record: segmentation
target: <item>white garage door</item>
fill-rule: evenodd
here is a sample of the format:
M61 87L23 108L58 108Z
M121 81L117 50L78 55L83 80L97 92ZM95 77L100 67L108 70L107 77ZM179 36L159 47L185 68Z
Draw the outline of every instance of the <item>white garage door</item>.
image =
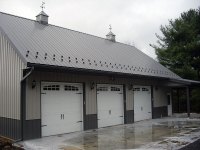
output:
M121 85L114 85L98 84L97 87L97 97L98 121L98 125L99 129L101 127L111 126L115 125L122 124L124 123L123 98L123 86Z
M151 119L152 117L152 112L151 107L152 109L151 102L151 87L149 86L134 86L133 91L134 89L134 121L138 121L147 119Z
M41 99L42 129L42 136L46 136L60 134L83 130L83 121L82 117L83 107L82 100L83 102L83 97L82 84L72 83L66 83L46 82L42 82L41 87Z

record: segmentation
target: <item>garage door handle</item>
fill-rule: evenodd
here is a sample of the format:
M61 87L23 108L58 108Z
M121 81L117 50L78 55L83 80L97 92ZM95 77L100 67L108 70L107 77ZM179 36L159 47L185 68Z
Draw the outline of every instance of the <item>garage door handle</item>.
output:
M152 112L147 112L150 113Z
M43 125L40 127L44 127L48 125Z
M47 94L45 93L40 93L43 94Z
M61 114L61 120L64 119L64 114Z
M118 116L121 117L125 117L123 116Z
M77 123L80 123L84 121L82 121L77 121Z
M120 94L124 94L122 93L117 93Z

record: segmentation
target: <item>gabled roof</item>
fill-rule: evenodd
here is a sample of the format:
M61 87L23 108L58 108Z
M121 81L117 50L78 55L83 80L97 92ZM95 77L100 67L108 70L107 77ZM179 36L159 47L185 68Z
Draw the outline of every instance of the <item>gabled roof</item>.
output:
M112 42L103 38L83 33L60 27L48 24L49 25L44 25L32 20L0 12L0 28L13 44L16 48L16 49L27 63L31 63L38 64L58 66L70 67L94 70L114 72L139 75L170 78L179 79L180 77L175 74L148 56L133 46L132 46L117 42Z
M106 36L110 35L114 35L115 37L115 34L110 31Z
M36 17L40 15L46 16L49 17L44 11L41 11Z

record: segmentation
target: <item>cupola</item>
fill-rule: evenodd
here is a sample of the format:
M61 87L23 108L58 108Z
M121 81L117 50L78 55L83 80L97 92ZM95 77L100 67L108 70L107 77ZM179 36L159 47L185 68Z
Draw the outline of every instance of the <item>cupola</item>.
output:
M36 17L36 21L37 21L42 24L47 25L48 23L48 17L49 17L43 10L45 8L44 5L46 3L42 2L41 9L42 7L42 10Z
M115 42L115 34L113 34L111 30L112 30L111 24L109 28L110 30L110 32L106 35L106 39L111 41L114 42Z

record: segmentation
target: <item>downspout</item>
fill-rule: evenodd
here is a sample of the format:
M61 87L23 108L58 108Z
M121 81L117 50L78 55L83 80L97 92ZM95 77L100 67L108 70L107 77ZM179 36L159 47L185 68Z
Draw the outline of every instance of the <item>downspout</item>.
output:
M29 77L34 70L34 67L31 67L31 70L25 75L21 81L22 82L28 77Z
M26 74L21 80L20 82L21 88L21 94L20 105L21 111L20 109L21 113L21 138L15 142L17 142L24 140L23 139L24 131L23 133L24 127L24 102L23 91L24 93L22 86L24 81L33 73L34 69L34 67L31 67L30 71L27 73ZM27 69L23 69L25 70L29 69L28 67Z

